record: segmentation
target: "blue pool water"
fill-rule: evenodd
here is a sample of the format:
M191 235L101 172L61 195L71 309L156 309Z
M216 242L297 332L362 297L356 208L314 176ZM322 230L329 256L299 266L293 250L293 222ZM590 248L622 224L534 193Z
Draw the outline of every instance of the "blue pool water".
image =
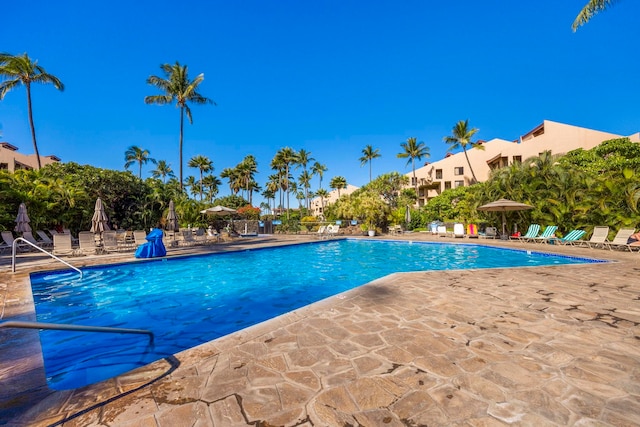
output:
M40 331L46 374L50 387L56 389L74 388L109 378L159 359L361 285L394 272L553 265L598 262L590 259L557 256L533 252L464 244L392 242L358 240L341 240L245 251L84 268L82 278L72 270L31 274L31 280L38 321L43 322L148 329L155 333L155 341L151 345L146 335L52 331Z

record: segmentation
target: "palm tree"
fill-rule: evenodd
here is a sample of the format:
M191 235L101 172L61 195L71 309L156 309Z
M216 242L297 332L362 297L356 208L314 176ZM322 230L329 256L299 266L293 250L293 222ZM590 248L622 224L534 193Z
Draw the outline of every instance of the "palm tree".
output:
M324 206L325 198L328 197L329 193L324 189L318 189L320 190L316 191L316 197L320 197L321 205L322 216L324 216Z
M256 188L257 184L254 179L255 174L258 173L257 166L257 161L253 155L248 155L235 167L235 173L243 190L247 190L249 204L252 204L252 196L253 192Z
M371 145L367 145L362 151L363 156L359 159L361 163L361 167L369 163L369 173L370 183L372 180L372 159L381 157L380 152L379 154L379 149L374 149Z
M408 158L407 164L412 163L413 179L415 192L417 197L418 193L418 185L415 170L415 161L416 159L420 161L424 157L430 157L429 149L423 141L418 143L415 137L409 137L406 142L401 143L401 147L403 148L404 152L396 154L398 158Z
M297 153L296 160L296 164L303 167L303 173L300 178L306 183L302 183L304 190L306 204L307 210L309 207L309 196L310 180L311 176L307 170L307 166L310 162L316 160L311 156L311 152L301 149Z
M289 173L291 165L295 163L297 158L297 153L292 149L288 147L284 147L279 150L274 158L272 162L280 165L284 170L283 180L281 183L286 192L287 196L287 219L289 219L289 197L291 184L289 179L291 178Z
M222 183L216 176L212 175L208 175L202 178L202 187L206 190L207 196L209 203L213 203L213 199L218 193L219 187Z
M467 148L476 148L480 150L484 150L484 146L480 144L471 142L471 139L478 130L478 128L468 129L468 119L464 121L460 120L453 128L452 131L453 135L445 137L443 141L450 145L448 151L450 151L462 148L471 172L474 184L477 180L468 157Z
M616 1L614 0L589 0L587 4L583 8L577 16L574 21L572 25L572 29L574 32L581 26L585 24L597 13L606 9Z
M124 166L126 170L135 163L139 163L139 177L141 180L141 175L142 165L150 162L154 164L157 164L156 160L149 157L149 150L143 149L137 146L130 146L125 152L125 164Z
M196 196L199 192L201 195L201 190L198 180L197 182L194 176L189 176L185 179L184 186L184 187L189 188L192 196Z
M340 197L340 191L341 189L345 189L347 186L347 182L345 177L341 176L336 176L331 179L329 186L334 189L338 190L338 200Z
M324 172L328 170L326 166L319 163L320 162L315 162L311 169L312 175L317 175L319 178L319 187L317 188L322 188L322 180Z
M238 186L237 185L239 180L237 174L237 170L233 168L225 168L220 172L220 177L228 180L229 188L232 193L236 195L237 191Z
M172 169L168 163L164 160L158 160L156 169L151 172L154 178L158 178L162 177L163 183L166 183L166 177L174 177L175 175Z
M202 155L196 155L190 159L188 163L188 167L197 168L200 172L200 179L199 183L200 191L200 201L204 200L203 199L203 184L202 186L204 172L208 172L213 171L213 164L211 160L207 157Z
M306 207L308 210L309 206L309 191L311 180L311 175L308 170L304 170L300 175L298 179L298 183L303 187L304 191L304 199L306 203Z
M155 104L164 105L169 104L175 101L180 110L179 165L179 178L181 189L183 184L183 148L184 114L189 120L190 124L193 124L192 115L188 103L201 104L211 104L216 105L214 101L203 96L197 92L198 87L204 79L204 73L199 74L194 80L189 81L187 65L182 66L176 61L175 65L165 64L160 66L166 77L166 79L156 76L151 76L147 79L147 83L156 87L165 93L161 95L156 95L146 96L143 101L147 104Z
M0 99L1 101L8 92L22 84L26 87L28 115L35 155L36 155L38 169L42 168L36 139L36 135L32 112L31 83L53 84L56 89L63 91L64 87L63 83L55 76L46 72L45 69L37 64L37 60L32 61L26 53L21 56L15 56L4 53L0 53L0 76L7 78L0 83Z

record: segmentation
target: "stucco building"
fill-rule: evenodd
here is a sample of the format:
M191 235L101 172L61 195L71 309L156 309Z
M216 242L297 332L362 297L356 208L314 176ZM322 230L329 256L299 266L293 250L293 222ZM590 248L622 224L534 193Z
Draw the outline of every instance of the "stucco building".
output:
M487 180L492 169L508 166L515 162L521 162L528 158L539 155L545 151L550 151L554 154L564 154L577 148L590 149L606 140L625 137L621 135L584 128L546 120L540 125L513 141L509 141L497 138L482 143L484 150L474 148L467 150L468 162L463 151L455 154L448 153L444 159L428 164L416 170L416 178L418 185L418 205L422 206L429 200L447 189L470 185L472 181L472 174L469 168L470 163L477 180L482 182ZM414 188L413 172L405 174L409 177L410 183L407 188ZM636 133L627 137L636 142L640 142L640 133Z
M11 172L22 169L37 169L37 160L35 154L31 154L29 155L18 152L18 147L15 146L7 142L0 142L0 170L7 170ZM42 166L61 161L61 159L54 155L42 156L41 154L40 159Z

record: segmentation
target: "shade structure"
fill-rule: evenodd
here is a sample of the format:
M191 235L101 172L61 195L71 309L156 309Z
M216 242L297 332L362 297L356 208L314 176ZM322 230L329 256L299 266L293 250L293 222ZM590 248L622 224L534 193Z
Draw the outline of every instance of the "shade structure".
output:
M405 212L405 216L404 218L407 225L411 222L411 213L410 208L407 204Z
M209 215L218 216L225 216L233 214L238 212L234 209L219 205L213 207L200 211L200 213Z
M517 202L507 199L503 198L478 207L478 210L487 211L502 212L502 234L506 236L506 217L505 212L510 211L516 211L532 209L534 207L523 203Z
M165 229L168 231L178 231L179 229L179 225L177 216L175 210L174 202L171 200L169 203L168 213L166 218L166 222Z
M25 204L21 203L18 210L18 214L15 221L16 223L15 232L30 232L31 228L29 224L30 220L27 213L27 209Z
M97 198L95 205L94 214L92 218L92 223L90 231L94 233L101 233L110 230L110 228L108 225L108 218L105 212L103 204L101 198Z

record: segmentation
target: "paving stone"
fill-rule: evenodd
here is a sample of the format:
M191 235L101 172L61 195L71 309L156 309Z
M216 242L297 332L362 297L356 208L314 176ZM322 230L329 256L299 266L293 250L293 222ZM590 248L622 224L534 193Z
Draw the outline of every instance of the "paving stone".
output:
M239 404L236 396L228 396L228 397L209 404L209 410L214 426L228 426L232 427L237 426L244 426L248 425L242 414L242 409Z

